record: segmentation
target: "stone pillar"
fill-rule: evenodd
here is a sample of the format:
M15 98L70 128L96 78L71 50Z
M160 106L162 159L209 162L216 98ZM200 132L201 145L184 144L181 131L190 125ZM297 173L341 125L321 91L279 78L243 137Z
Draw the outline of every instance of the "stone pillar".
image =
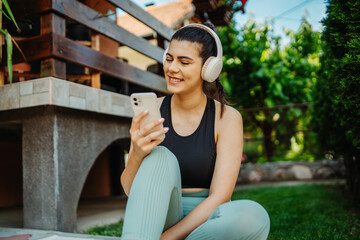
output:
M61 108L53 106L49 106L34 112L30 117L23 119L23 166L24 228L30 228L54 230L69 232L76 232L77 207L81 192L87 176L93 164L102 151L113 142L117 140L129 138L130 119L121 118Z
M45 229L58 230L66 228L60 224L60 215L65 215L65 209L61 209L59 202L61 201L61 196L59 192L59 168L58 155L56 147L58 140L58 130L56 124L56 118L53 114L49 115L45 114L44 115L31 117L23 121L23 173L24 223L25 228ZM72 222L68 224L74 224Z

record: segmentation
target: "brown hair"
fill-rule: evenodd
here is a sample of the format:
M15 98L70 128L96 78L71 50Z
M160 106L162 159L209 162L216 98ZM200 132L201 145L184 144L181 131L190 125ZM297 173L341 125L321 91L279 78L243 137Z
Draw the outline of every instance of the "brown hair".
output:
M200 56L202 59L204 64L207 59L212 56L217 56L217 50L216 43L213 37L205 30L201 28L195 27L186 27L180 29L172 36L171 40L186 41L199 43L202 46L200 50ZM225 99L227 96L221 83L219 77L213 82L203 81L203 90L206 95L214 99L218 100L221 104L221 108L220 117L222 117L225 107L224 105L229 103ZM204 25L214 30L214 26L206 22Z

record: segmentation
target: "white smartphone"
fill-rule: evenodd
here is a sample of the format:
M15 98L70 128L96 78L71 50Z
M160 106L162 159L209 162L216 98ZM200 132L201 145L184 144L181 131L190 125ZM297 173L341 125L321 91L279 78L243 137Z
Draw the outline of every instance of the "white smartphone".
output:
M147 92L145 93L134 93L130 96L132 108L133 108L134 116L138 115L140 113L145 110L149 111L148 115L144 117L140 123L140 128L151 122L158 121L161 117L161 115L158 103L156 94L152 92ZM163 128L163 124L160 124L151 130L151 132L158 131L156 130L160 130ZM162 135L156 138L160 140L164 139L165 135L165 134Z

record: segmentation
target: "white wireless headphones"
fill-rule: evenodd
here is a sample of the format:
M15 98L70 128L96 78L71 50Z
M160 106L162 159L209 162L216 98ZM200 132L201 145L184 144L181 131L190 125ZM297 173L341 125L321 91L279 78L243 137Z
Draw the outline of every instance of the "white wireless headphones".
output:
M201 75L202 79L208 82L212 82L216 80L219 76L221 72L223 65L222 59L223 53L221 42L218 36L213 30L206 26L201 24L193 23L185 26L179 29L181 29L187 27L195 27L200 28L206 31L214 38L217 48L217 56L212 56L207 59L204 64L202 68ZM165 63L166 59L166 55L168 51L168 47L164 52L163 59L163 63Z

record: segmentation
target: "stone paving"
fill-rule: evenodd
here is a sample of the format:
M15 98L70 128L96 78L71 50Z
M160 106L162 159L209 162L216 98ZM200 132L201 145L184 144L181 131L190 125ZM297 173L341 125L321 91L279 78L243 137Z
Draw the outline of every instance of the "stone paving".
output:
M120 237L115 237L95 236L83 234L67 233L55 231L34 230L32 229L9 228L8 228L0 228L0 240L84 240L111 239L115 240L116 239L120 239Z
M77 213L77 232L81 233L91 228L97 226L101 226L116 223L121 219L122 219L125 213L126 199L122 197L108 197L104 198L100 198L81 200L79 203ZM22 228L24 226L23 215L23 211L22 207L10 207L8 208L0 208L0 227L18 228Z

